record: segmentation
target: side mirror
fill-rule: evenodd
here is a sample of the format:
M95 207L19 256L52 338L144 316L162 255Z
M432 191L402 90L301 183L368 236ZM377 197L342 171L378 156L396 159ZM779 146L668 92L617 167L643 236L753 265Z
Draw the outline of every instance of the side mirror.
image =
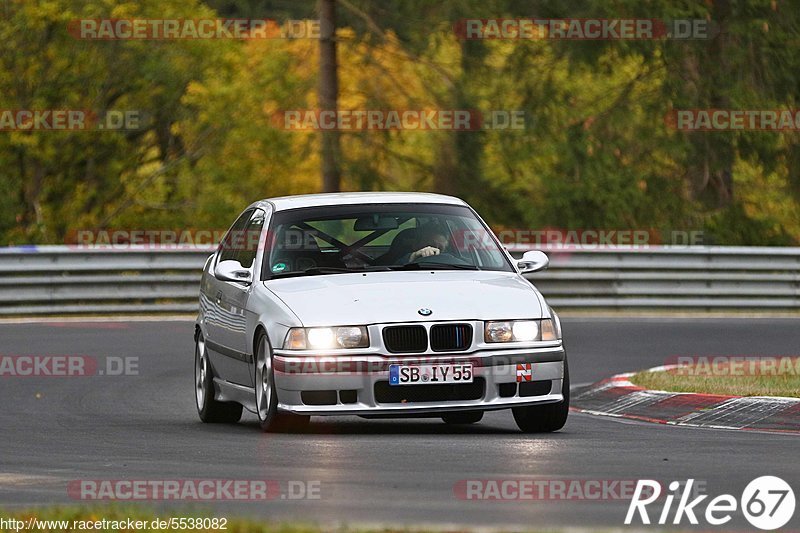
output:
M214 271L214 276L218 279L222 281L245 283L252 283L252 275L249 269L245 269L237 260L225 260L218 263Z
M536 250L525 252L521 260L517 262L517 267L521 274L530 273L545 270L549 264L549 258L544 252Z

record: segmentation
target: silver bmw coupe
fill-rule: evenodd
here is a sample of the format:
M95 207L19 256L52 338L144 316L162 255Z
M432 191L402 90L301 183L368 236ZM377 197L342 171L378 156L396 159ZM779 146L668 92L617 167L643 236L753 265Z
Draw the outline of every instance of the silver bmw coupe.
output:
M355 415L365 417L440 417L447 424L468 424L480 421L485 410L511 409L518 427L525 432L550 432L564 427L569 409L569 374L559 319L535 287L521 275L548 267L546 254L531 250L515 261L473 209L459 198L425 193L337 193L271 198L251 204L235 221L213 255L204 264L200 292L200 310L195 329L195 393L198 413L203 422L238 423L244 408L256 414L263 430L299 428L314 415Z

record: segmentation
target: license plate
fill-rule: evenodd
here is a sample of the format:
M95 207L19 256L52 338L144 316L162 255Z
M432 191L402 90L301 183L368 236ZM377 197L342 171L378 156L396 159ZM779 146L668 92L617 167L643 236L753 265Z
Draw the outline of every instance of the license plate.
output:
M389 385L395 385L443 384L464 383L473 383L473 378L472 363L459 364L423 365L390 365L389 370Z

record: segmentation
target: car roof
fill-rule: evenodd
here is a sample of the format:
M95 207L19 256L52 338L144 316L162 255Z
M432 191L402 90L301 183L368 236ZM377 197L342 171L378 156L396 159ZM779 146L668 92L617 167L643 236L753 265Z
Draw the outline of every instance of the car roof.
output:
M264 204L269 204L276 211L308 207L340 205L379 204L404 203L417 204L435 204L468 205L464 201L456 197L432 193L410 192L346 192L344 193L327 193L287 196L264 199L254 203L249 207L268 207Z

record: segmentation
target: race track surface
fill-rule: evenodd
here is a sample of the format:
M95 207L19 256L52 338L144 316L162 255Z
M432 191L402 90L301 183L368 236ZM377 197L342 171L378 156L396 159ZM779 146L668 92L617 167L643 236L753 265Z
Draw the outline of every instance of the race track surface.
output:
M0 324L0 355L83 355L99 357L138 357L138 376L46 377L0 377L2 448L0 455L0 508L55 502L77 504L66 492L69 481L87 479L260 479L320 482L320 499L293 501L279 498L266 502L217 502L209 504L144 503L171 511L174 516L190 516L194 509L212 510L217 516L245 516L326 523L451 524L537 528L549 526L622 527L629 500L474 501L457 498L454 487L460 480L510 478L620 480L651 478L664 481L697 479L712 496L728 492L737 497L750 480L769 473L784 478L800 496L800 442L796 436L748 432L669 427L572 414L563 431L548 435L520 435L509 411L488 413L480 424L468 427L448 427L436 419L404 420L366 420L346 417L314 419L305 434L262 434L249 413L235 426L203 425L197 418L193 393L193 350L191 321ZM656 366L675 355L797 355L800 350L800 319L588 319L563 320L573 385L594 381L616 373ZM752 529L739 513L724 529ZM798 511L788 528L798 529Z

